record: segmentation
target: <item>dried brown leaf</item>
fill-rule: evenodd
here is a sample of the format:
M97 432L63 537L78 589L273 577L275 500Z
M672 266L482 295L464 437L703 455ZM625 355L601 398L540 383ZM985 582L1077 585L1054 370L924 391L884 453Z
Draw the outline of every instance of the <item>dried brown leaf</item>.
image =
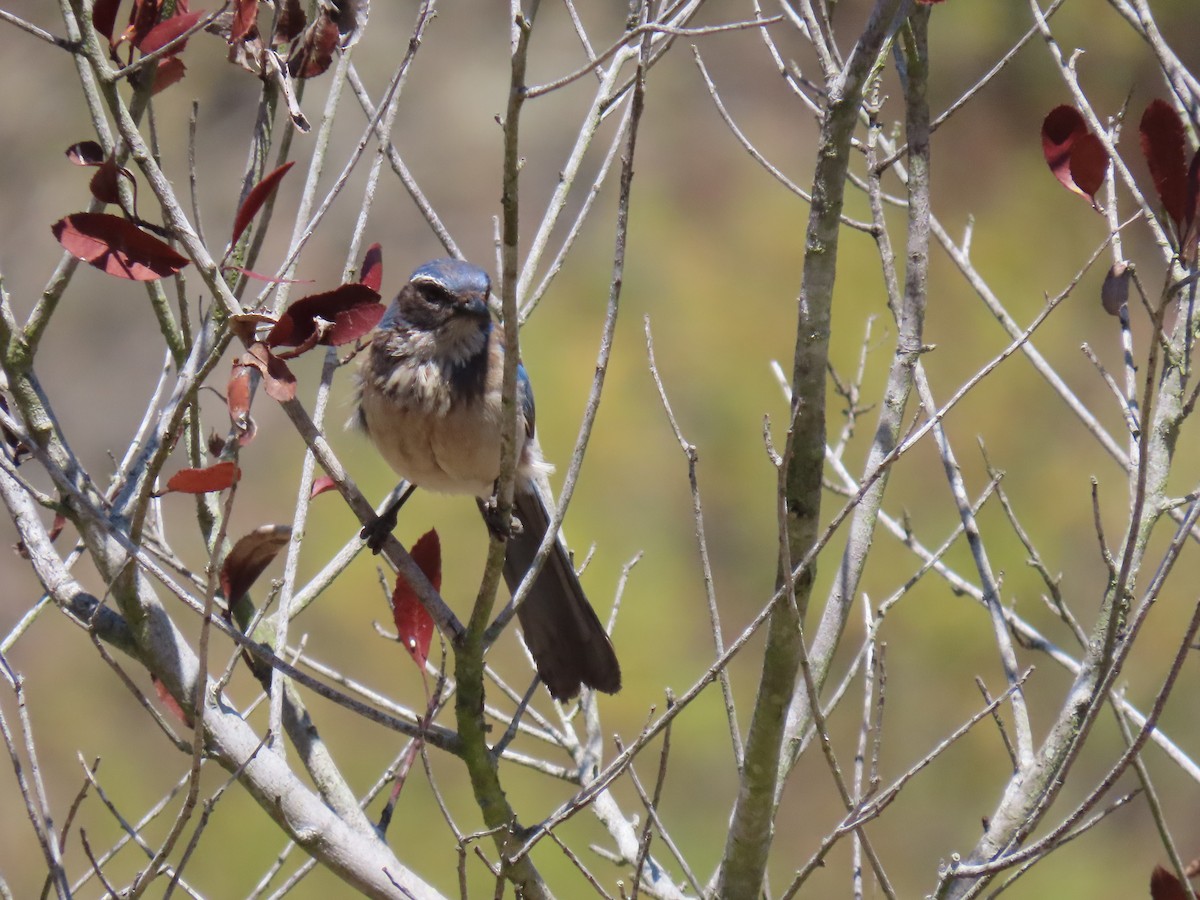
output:
M302 34L295 41L287 62L288 73L295 78L308 78L318 76L327 70L332 63L333 55L342 38L337 24L331 17L329 11L322 7L319 11L316 19L306 27Z
M250 36L252 32L256 27L258 8L258 0L235 0L232 21L228 38L229 42L239 42Z
M220 582L225 599L231 605L244 595L283 548L287 546L293 529L287 525L264 525L245 535L234 544L221 567Z
M1107 273L1101 289L1101 299L1104 310L1110 315L1119 317L1121 309L1128 303L1129 288L1132 272L1127 264L1123 262L1114 264Z

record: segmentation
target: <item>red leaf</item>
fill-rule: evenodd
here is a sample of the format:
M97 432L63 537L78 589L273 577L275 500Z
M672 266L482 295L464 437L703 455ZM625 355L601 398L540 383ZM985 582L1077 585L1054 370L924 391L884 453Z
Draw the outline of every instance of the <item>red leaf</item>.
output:
M1182 234L1187 213L1188 188L1185 155L1185 131L1183 123L1176 111L1165 101L1156 98L1145 110L1139 126L1142 150L1154 182L1157 194L1168 216L1175 225L1177 236Z
M231 242L231 246L236 245L242 234L250 222L274 191L281 179L295 163L290 160L268 174L254 186L243 201L236 215Z
M1200 149L1193 156L1187 175L1187 202L1184 234L1181 240L1181 252L1185 260L1194 260L1196 256L1198 240L1200 236Z
M126 33L122 38L129 38L134 46L139 46L144 39L158 23L159 7L159 0L134 0L134 5L130 15L130 23Z
M1152 900L1194 900L1194 894L1180 882L1176 875L1161 866L1156 865L1150 880L1150 891Z
M151 679L160 702L174 715L188 727L194 727L193 721L174 697L170 694L161 680L156 676L152 674Z
M1078 137L1089 132L1082 116L1073 106L1062 105L1052 110L1044 119L1041 132L1043 153L1047 163L1055 177L1068 189L1074 190L1074 184L1070 177L1069 160L1071 146Z
M152 95L155 95L183 79L186 72L186 66L180 56L172 55L160 61L156 69L154 82L151 91Z
M284 313L268 335L266 341L270 347L282 346L299 347L316 335L319 343L335 346L354 340L374 327L385 310L376 291L361 283L343 284L331 291L306 296L293 303ZM329 325L319 325L318 318Z
M333 346L340 346L354 341L372 331L386 312L386 308L381 302L375 302L358 305L337 315L332 326L324 335L321 342Z
M83 141L67 147L65 154L72 163L84 167L97 167L98 171L92 177L89 187L94 197L104 203L119 204L118 175L128 179L133 189L136 208L136 181L130 169L117 166L113 158L105 154L101 145L94 141Z
M119 188L118 175L120 171L113 160L105 160L97 169L89 182L89 188L93 196L102 203L111 204L119 204Z
M166 490L160 493L176 492L194 494L220 491L230 487L240 479L242 473L234 462L222 462L206 468L197 469L193 468L183 469L176 473L168 480Z
M269 353L264 346L263 351L266 355L267 372L264 381L264 388L269 396L280 402L287 402L295 398L296 392L296 378L284 361Z
M440 549L440 539L435 529L431 529L420 538L411 549L411 555L418 566L428 579L435 590L440 591L442 575Z
M287 544L291 536L291 527L286 525L265 525L245 535L234 544L222 565L220 573L220 583L227 602L232 605L246 593L270 563Z
M188 259L157 238L138 228L130 222L117 216L101 213L76 213L63 218L52 226L52 231L61 245L72 255L113 276L140 281L152 281L175 274L189 263Z
M239 42L248 36L256 24L257 16L257 0L236 0L232 23L230 28L229 43Z
M360 273L360 283L369 287L377 293L381 292L383 274L381 245L375 242L368 249L364 257Z
M432 639L434 624L432 619L409 584L402 576L398 576L392 598L393 619L397 630L398 638L420 668L424 669ZM441 589L441 571L440 542L436 530L431 529L417 541L411 550L412 557L437 591Z
M92 24L96 31L112 43L116 17L121 0L95 0L93 8Z
M160 49L186 32L207 14L201 10L192 12L178 13L160 22L148 31L137 45L143 54L150 54ZM182 52L186 45L186 40L172 49L171 56Z
M334 490L338 487L336 483L329 475L323 475L314 479L310 494L310 500L315 497L330 490Z
M1082 115L1073 106L1063 105L1052 110L1044 119L1041 132L1043 155L1053 174L1069 190L1087 198L1096 207L1094 195L1102 184L1108 161L1102 145L1088 129Z
M1095 196L1102 186L1108 169L1109 159L1102 143L1096 135L1088 133L1077 138L1071 149L1070 158L1070 176L1080 192L1096 206Z
M81 166L98 166L104 163L107 157L100 144L95 141L87 140L72 145L66 149L65 154L72 163Z

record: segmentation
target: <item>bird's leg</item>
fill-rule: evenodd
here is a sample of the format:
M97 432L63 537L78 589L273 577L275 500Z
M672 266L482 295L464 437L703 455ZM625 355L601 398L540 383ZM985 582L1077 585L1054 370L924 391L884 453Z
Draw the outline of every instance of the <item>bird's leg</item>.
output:
M384 511L371 522L363 526L360 532L360 537L364 539L368 547L374 554L378 554L387 538L396 527L399 510L416 489L416 485L410 483Z
M492 495L488 500L477 499L477 503L485 523L492 535L502 540L507 540L515 535L523 534L523 525L515 515L511 515L507 527L501 523L497 498L498 491L494 490Z

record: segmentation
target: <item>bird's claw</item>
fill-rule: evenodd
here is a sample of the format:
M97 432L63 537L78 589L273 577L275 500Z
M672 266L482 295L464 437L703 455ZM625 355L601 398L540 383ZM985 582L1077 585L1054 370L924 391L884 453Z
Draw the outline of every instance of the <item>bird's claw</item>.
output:
M359 534L373 554L379 554L388 537L394 529L397 523L396 510L381 516L377 516L370 522L362 527Z
M515 515L510 516L507 525L502 522L498 505L494 497L480 504L482 514L489 531L495 538L505 541L512 537L523 533L523 525Z

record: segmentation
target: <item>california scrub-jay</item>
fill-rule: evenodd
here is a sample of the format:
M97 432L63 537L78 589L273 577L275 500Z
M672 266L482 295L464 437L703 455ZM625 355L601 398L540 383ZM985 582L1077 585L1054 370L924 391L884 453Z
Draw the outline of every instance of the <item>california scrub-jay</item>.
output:
M357 420L391 468L410 483L437 492L471 494L484 500L493 497L500 469L504 327L492 320L488 306L490 279L482 269L457 259L438 259L418 267L383 317L361 363ZM578 695L580 684L612 694L621 688L620 668L610 640L584 594L560 535L517 613L541 679L555 698L564 701ZM552 467L544 461L534 433L534 396L523 364L518 368L517 464L514 506L521 527L508 536L504 572L509 589L514 592L529 569L551 521L542 485Z

